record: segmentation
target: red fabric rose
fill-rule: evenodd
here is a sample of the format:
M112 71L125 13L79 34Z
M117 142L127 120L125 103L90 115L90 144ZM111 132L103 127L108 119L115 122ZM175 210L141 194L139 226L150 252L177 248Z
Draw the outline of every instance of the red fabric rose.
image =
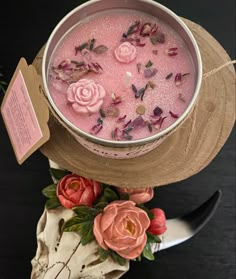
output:
M57 196L64 207L70 209L73 207L80 205L92 206L93 203L98 196L101 192L101 188L100 183L80 176L76 174L69 174L65 176L58 182L57 187Z
M163 210L159 208L155 208L150 210L154 215L154 219L151 220L150 226L148 230L148 232L149 232L155 235L160 235L164 233L167 229L166 224L166 219L165 214Z

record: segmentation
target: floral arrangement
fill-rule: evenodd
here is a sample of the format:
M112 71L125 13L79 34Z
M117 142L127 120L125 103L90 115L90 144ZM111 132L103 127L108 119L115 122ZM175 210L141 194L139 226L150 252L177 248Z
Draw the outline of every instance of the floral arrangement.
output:
M74 211L74 216L63 224L63 232L76 232L81 236L81 245L85 245L95 240L99 246L99 255L101 260L105 260L109 256L120 265L124 265L127 260L141 260L143 257L149 260L154 260L155 258L151 248L152 244L161 242L161 236L166 230L166 220L164 211L159 208L148 209L144 204L153 198L153 188L147 188L131 189L120 187L115 187L92 180L67 171L51 168L50 171L56 182L43 189L42 193L48 198L45 205L48 210L52 210L60 206Z

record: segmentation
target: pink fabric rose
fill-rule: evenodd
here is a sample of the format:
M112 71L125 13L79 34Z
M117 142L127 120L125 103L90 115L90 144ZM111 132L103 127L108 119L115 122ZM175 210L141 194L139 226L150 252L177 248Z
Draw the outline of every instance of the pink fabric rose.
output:
M139 188L135 189L127 188L117 187L118 192L121 194L127 194L129 195L129 199L138 204L140 204L145 203L149 201L153 198L154 194L153 188Z
M122 63L129 63L135 59L137 55L137 51L135 47L136 46L134 46L128 42L124 42L116 48L114 53L117 60Z
M94 220L94 226L93 231L96 239L99 244L102 248L106 250L109 248L113 250L122 257L128 259L134 259L140 255L145 245L147 240L146 231L150 224L149 218L146 212L139 208L134 205L136 204L132 201L123 201L119 200L111 203L105 207L103 212L96 216Z
M100 183L97 182L90 179L84 178L76 174L69 174L65 176L58 182L57 187L57 196L64 207L67 208L71 209L73 207L80 205L92 206L92 204L101 192L101 188Z
M154 219L151 220L150 226L148 230L151 233L155 235L160 235L164 233L167 229L166 224L166 219L165 214L163 210L159 208L153 208L155 209L151 209L151 211L154 215Z
M82 114L89 114L93 113L98 112L101 107L103 103L103 100L106 94L105 90L100 84L96 84L93 80L89 79L80 79L79 81L71 84L69 86L66 93L68 102L71 103L73 108L75 112Z

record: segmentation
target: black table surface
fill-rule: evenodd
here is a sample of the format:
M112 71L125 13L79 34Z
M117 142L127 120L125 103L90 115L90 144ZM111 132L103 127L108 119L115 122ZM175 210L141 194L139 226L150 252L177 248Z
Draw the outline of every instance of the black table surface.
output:
M180 278L193 279L235 279L235 130L234 128L225 144L218 154L206 168L197 174L183 181L155 189L155 198L150 205L163 208L166 212L167 218L172 218L183 214L195 208L214 193L217 189L221 189L223 194L220 205L212 218L202 230L192 238L182 244L157 253L155 262L144 261L140 263L132 262L130 271L123 276L123 278L172 279ZM35 152L23 165L19 166L16 161L2 118L0 118L0 236L0 279L30 278L31 268L31 260L35 254L36 248L36 226L39 218L43 211L45 200L41 193L42 188L51 183L47 158L39 151ZM0 63L2 67L0 71L4 74L4 79L9 82L20 58L25 57L30 64L39 50L45 43L53 29L64 15L83 1L62 0L58 1L37 1L23 0L21 1L4 1L0 9ZM220 1L214 0L199 0L195 1L185 0L160 0L161 4L165 5L176 13L199 24L215 37L228 53L231 58L235 60L235 0ZM4 96L0 94L0 102Z

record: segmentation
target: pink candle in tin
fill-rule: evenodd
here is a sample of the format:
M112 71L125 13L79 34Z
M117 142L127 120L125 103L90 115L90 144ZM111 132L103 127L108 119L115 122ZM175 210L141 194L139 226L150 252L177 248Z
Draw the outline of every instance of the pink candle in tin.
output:
M54 102L60 111L73 125L86 132L103 139L122 141L145 138L157 133L166 128L176 121L186 109L193 97L195 80L195 70L191 55L182 38L169 26L159 19L138 11L115 10L98 13L81 22L65 35L53 54L50 65L48 84L49 90Z

